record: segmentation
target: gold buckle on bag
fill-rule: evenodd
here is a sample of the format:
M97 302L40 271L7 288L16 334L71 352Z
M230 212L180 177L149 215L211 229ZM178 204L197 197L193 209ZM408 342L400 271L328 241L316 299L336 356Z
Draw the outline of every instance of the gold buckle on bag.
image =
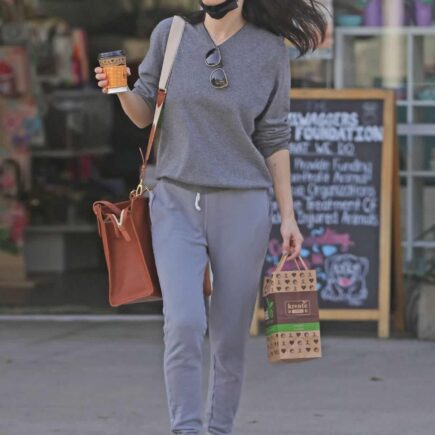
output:
M148 187L141 182L137 185L136 189L133 189L130 193L130 197L139 196L143 195L144 192L147 191L149 192L150 190Z

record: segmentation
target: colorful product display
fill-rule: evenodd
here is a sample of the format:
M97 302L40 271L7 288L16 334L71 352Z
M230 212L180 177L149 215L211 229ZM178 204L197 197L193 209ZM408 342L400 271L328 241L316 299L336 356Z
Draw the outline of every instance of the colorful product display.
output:
M0 98L0 158L14 157L17 154L28 153L30 145L43 142L43 132L42 121L35 101L29 98Z
M424 27L431 26L433 22L433 9L435 0L396 0L392 1L388 0L358 0L353 2L346 0L342 5L340 12L336 17L336 21L339 26L351 27L363 25L370 27L390 26L391 27L414 26L420 26Z

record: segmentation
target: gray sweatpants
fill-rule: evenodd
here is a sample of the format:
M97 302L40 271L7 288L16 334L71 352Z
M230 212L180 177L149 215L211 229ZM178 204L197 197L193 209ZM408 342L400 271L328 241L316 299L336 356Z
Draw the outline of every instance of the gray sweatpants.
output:
M199 192L187 185L161 177L150 194L150 213L153 247L163 297L164 333L164 374L172 434L200 434L203 427L202 412L202 345L207 327L207 316L203 293L203 280L205 267L209 257L213 276L213 292L209 302L208 320L211 360L206 417L204 427L208 435L232 434L233 421L239 404L244 368L245 347L257 294L261 281L261 272L266 253L271 226L271 202L267 189L261 188L247 189L225 189L203 188Z

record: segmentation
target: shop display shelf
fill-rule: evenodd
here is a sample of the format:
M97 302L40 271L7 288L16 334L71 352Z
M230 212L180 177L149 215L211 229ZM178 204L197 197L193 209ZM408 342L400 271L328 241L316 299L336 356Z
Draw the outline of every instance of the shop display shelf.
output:
M86 233L93 233L97 231L97 227L96 224L92 224L57 224L49 225L51 224L37 225L30 225L26 228L26 232L33 233Z
M435 241L419 240L417 240L413 242L413 246L417 248L435 249Z
M27 273L38 272L61 272L90 266L95 267L99 265L100 250L101 250L96 223L78 223L52 224L47 223L41 224L31 224L26 228L25 237L25 260ZM91 148L63 149L52 149L33 147L31 153L32 158L41 162L50 159L66 162L70 159L78 158L82 156L95 156L109 154L113 150L107 145L100 144Z
M397 106L402 107L409 107L407 106L416 107L435 107L435 100L399 100L401 101L397 101Z
M25 235L24 254L26 273L43 272L62 272L84 268L95 268L101 266L101 242L99 238L96 224L85 224L47 225L30 225L26 230Z
M417 178L422 178L435 179L435 169L434 171L426 170L415 170L413 171L400 171L399 175L403 177L410 176Z
M415 248L431 249L435 249L435 241L427 241L421 240L417 240L413 242L412 243ZM401 245L404 248L406 248L407 244L407 242L402 240Z
M48 84L54 86L58 86L58 85L62 84L62 78L57 76L49 75L44 75L40 74L38 75L37 75L36 79L39 83Z
M398 129L397 131L399 135L425 136L435 136L435 124L420 124L413 123L415 124L398 124Z
M42 149L32 148L32 157L37 158L68 158L79 157L85 155L101 155L108 154L113 151L110 147L106 146L99 146L99 147L83 149Z
M335 31L337 36L379 36L391 34L410 35L414 36L418 36L435 35L435 27L402 26L403 27L380 27L358 26L352 27L337 27Z
M416 178L426 179L431 180L435 180L435 171L427 170L403 171L403 170L399 172L399 176L402 178L407 178L408 176Z

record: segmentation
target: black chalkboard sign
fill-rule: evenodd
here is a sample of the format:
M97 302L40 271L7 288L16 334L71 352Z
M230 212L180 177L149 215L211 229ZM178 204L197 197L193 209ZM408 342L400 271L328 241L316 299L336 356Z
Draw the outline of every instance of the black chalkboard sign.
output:
M391 91L365 90L295 90L291 92L291 111L289 116L292 132L290 147L291 181L293 199L296 218L304 239L301 255L309 267L316 270L317 275L319 304L323 318L362 319L381 320L381 316L388 317L390 282L392 184L395 111L394 97ZM269 274L281 257L280 215L276 201L273 196L274 212L269 247L264 266L263 275Z

